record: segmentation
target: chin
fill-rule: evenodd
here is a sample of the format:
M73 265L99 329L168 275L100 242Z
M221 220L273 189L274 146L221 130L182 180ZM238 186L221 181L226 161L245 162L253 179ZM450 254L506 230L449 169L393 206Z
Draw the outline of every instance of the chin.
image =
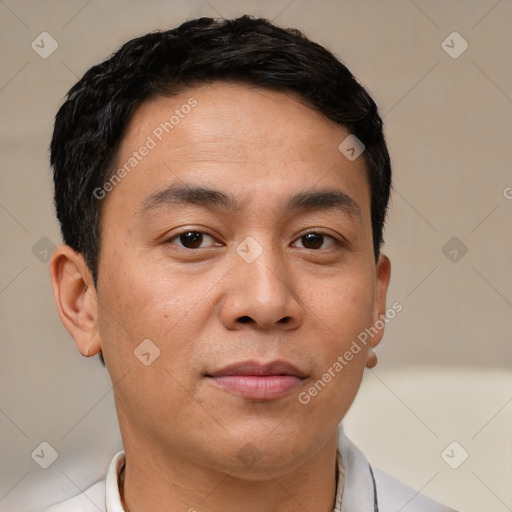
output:
M284 431L277 433L268 428L256 435L252 431L246 434L238 432L236 439L232 437L225 449L213 454L217 461L222 461L222 466L228 466L236 468L237 473L243 474L248 478L256 480L268 478L270 470L273 474L281 468L288 471L301 462L311 449L303 432L292 433ZM219 445L212 441L212 445Z

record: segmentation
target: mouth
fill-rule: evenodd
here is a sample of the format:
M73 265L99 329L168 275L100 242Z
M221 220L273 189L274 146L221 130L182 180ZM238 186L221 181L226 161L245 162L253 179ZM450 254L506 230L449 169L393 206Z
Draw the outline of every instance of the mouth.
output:
M280 398L292 392L307 376L295 366L285 361L275 361L264 364L253 361L246 361L230 365L206 375L213 385L231 393L253 400L272 400Z

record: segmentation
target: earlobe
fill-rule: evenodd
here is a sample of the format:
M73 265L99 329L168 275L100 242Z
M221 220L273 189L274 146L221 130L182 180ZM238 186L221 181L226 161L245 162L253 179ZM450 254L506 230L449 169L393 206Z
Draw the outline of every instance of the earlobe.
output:
M374 368L377 364L378 360L377 355L374 349L370 347L369 347L367 356L366 367L370 368Z
M50 274L54 297L62 323L73 338L78 349L83 356L88 357L98 354L101 349L101 342L97 326L97 300L96 291L92 279L91 273L82 255L78 254L70 246L62 245L55 250L50 262Z

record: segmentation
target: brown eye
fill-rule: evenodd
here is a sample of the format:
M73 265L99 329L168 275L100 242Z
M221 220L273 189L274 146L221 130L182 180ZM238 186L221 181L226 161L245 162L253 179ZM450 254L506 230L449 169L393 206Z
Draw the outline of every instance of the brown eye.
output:
M327 249L337 245L341 245L341 243L333 237L329 235L319 232L313 232L306 233L306 234L297 239L301 244L297 247L308 249L316 250L323 249ZM326 247L322 247L323 245L327 245Z
M318 249L322 246L324 239L324 235L317 233L309 233L301 237L302 244L305 248L312 249Z
M183 248L189 249L193 249L209 247L215 245L213 237L205 233L198 231L193 230L189 230L176 235L172 238L168 240L168 242Z
M180 241L183 246L189 248L196 248L200 246L203 240L203 234L199 232L195 231L188 231L190 232L182 233L179 237Z

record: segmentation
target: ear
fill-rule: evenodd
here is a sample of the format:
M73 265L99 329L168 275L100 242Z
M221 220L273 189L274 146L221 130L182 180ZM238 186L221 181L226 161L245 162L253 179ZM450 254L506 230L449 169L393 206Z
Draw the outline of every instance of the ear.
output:
M70 246L62 245L55 250L50 261L50 274L54 296L59 315L64 326L73 338L78 349L83 356L88 357L98 354L102 348L97 326L97 296L90 271L82 255L78 254Z
M368 352L367 366L371 368L375 366L377 362L377 358L373 350L380 342L384 334L384 318L386 314L386 299L388 287L390 281L391 269L391 264L389 259L386 255L380 254L376 266L376 282L374 308L372 316L372 325L377 332L369 339L369 344L370 348Z

